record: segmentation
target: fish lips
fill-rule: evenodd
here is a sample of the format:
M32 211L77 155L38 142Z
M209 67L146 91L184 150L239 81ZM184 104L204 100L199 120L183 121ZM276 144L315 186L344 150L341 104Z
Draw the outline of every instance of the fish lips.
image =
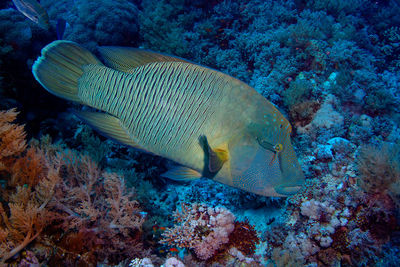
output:
M274 187L275 192L280 195L286 196L290 196L295 194L299 192L299 191L302 187L302 184L298 184L300 185L281 185Z

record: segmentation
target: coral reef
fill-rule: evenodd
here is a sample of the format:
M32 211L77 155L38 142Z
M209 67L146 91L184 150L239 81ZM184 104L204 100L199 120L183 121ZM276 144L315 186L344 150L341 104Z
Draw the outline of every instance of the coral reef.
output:
M368 194L374 196L377 203L373 203L375 207L385 203L379 203L382 197L380 196L390 196L389 203L392 199L400 208L400 145L384 142L376 145L364 145L359 148L356 160L356 168L360 176L359 183L360 188Z
M182 248L189 248L195 255L197 259L204 261L221 261L226 263L230 260L229 256L242 262L252 263L255 267L257 263L252 257L255 251L255 247L259 240L253 227L246 222L235 222L235 217L230 211L223 207L217 207L213 208L203 204L194 203L191 205L181 203L181 209L176 211L173 215L176 223L173 228L167 228L162 235L161 243Z
M324 175L319 174L320 178L309 179L303 192L288 199L286 210L286 216L277 222L273 223L272 231L266 233L266 239L269 244L267 255L271 257L277 266L286 266L287 264L329 266L337 264L360 266L372 264L382 255L382 245L391 240L391 236L393 232L399 231L399 225L397 221L398 211L396 207L398 200L398 168L399 160L397 147L392 145L384 144L377 146L363 146L357 149L346 140L336 139L329 141L323 152L318 152L317 159L323 162L329 162L326 168L328 174ZM288 232L282 235L281 230L289 227Z
M183 204L181 206L181 211L176 211L174 214L174 219L178 223L174 228L168 229L163 234L164 238L161 242L170 245L175 245L182 248L189 248L194 250L197 257L202 260L206 260L212 257L217 250L224 244L229 242L228 236L234 229L234 215L224 208L216 208L208 207L205 205L192 204L191 207Z
M400 179L399 175L400 115L400 74L400 6L397 1L276 0L232 1L135 0L99 1L77 0L40 0L41 4L49 13L51 29L46 32L14 9L11 1L3 1L0 6L0 110L16 107L20 111L16 125L17 111L0 111L0 264L21 265L85 265L116 264L136 266L274 266L397 266L399 261L400 231ZM173 54L229 74L248 83L269 100L289 119L293 129L293 143L306 177L306 185L301 192L287 199L261 197L203 179L187 183L170 182L159 177L172 164L164 159L116 143L98 135L67 112L67 105L48 95L32 78L30 67L43 46L56 38L57 19L66 19L65 39L79 42L94 52L99 45L133 46Z
M124 180L120 175L103 171L88 157L69 150L65 150L44 141L40 142L32 141L26 149L25 133L21 127L12 123L17 114L14 110L0 112L0 145L3 149L0 158L0 178L6 182L5 187L1 188L2 196L0 210L1 214L0 227L0 262L4 263L29 245L29 249L36 251L35 255L40 261L55 264L59 262L69 262L69 264L93 264L104 261L117 263L129 256L142 255L141 227L147 214L141 210L138 203L134 198L133 192L125 187Z
M59 18L65 19L71 27L67 27L64 35L64 39L74 41L82 44L94 52L97 46L102 45L128 45L132 46L136 43L138 35L138 10L135 4L126 0L118 0L114 1L104 0L94 2L84 0L58 2L55 6L54 1L47 0L40 2L48 11L51 20L55 21Z
M17 11L13 9L9 8L10 9L0 9L0 21L2 22L0 30L0 35L3 43L9 45L11 50L15 50L14 51L26 48L30 45L32 36L32 31L29 23L23 15ZM6 52L3 47L2 53Z
M140 34L143 39L142 45L148 49L152 49L155 47L160 47L161 51L180 56L187 56L189 51L187 42L184 37L185 30L183 26L190 24L194 19L194 14L189 15L185 14L185 1L176 0L174 1L157 1L145 0L142 2L143 10L139 13L140 30Z

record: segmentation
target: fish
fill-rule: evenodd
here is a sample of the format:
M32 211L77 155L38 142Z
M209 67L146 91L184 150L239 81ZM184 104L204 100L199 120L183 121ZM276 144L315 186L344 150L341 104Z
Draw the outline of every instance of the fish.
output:
M50 28L49 17L46 11L37 1L33 0L12 0L18 11L19 11L23 14L28 18L39 25L42 29L49 30Z
M254 89L245 83L219 71L200 65L184 59L138 48L107 46L98 47L99 58L77 43L63 40L56 40L44 47L31 69L36 80L49 92L59 97L90 107L90 110L74 110L75 115L107 137L146 152L164 157L173 161L177 164L161 176L178 181L190 181L205 177L224 184L263 196L285 197L295 194L304 183L305 178L291 142L291 125L278 109Z

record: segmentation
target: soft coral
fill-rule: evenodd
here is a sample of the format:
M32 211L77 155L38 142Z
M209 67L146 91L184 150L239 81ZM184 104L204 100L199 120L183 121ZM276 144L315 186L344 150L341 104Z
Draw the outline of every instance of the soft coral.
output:
M7 111L0 111L0 171L4 171L10 167L15 159L20 154L25 150L26 146L24 127L16 124L12 123L16 118L18 114L15 109L11 109Z
M2 193L0 201L0 266L31 243L38 248L50 248L43 259L57 265L63 265L69 262L73 264L95 264L100 261L108 260L108 262L117 263L128 256L139 255L143 252L140 241L141 227L146 215L140 209L139 204L134 198L133 192L126 189L123 178L115 173L109 173L101 170L93 160L76 152L65 150L53 145L49 142L31 142L28 150L26 143L23 127L12 123L18 113L13 110L0 113L0 179L6 180L6 186L0 189Z
M43 179L37 187L43 190L41 194L34 190L29 186L17 186L15 193L3 192L2 197L9 200L6 211L0 202L0 263L3 263L23 249L39 235L48 222L49 215L46 206L51 196L52 189L57 181L55 180ZM0 177L7 179L13 176L13 170L18 169L15 167L19 156L26 150L26 135L22 126L11 123L15 120L18 113L15 109L5 111L0 111ZM35 169L35 176L38 174ZM32 154L33 159L36 154Z
M31 242L40 235L43 230L52 220L52 212L48 210L46 206L52 197L52 193L57 180L55 179L43 179L38 185L35 190L30 187L18 186L15 193L10 195L8 205L8 212L4 209L2 204L0 203L0 259L0 263L3 263L23 249Z

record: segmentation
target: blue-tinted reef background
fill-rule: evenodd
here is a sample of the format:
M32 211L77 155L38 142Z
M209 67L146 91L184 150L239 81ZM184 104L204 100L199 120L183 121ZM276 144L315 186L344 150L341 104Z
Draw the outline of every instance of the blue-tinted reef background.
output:
M118 0L43 0L39 3L49 16L50 29L44 29L18 11L12 1L0 1L0 190L0 263L22 266L90 266L102 265L141 266L400 266L400 24L400 3L396 0L297 0L281 1L259 0L250 1ZM249 84L270 101L288 118L293 127L292 141L306 178L306 184L300 192L288 198L271 198L258 196L205 179L181 184L159 177L172 164L165 159L144 153L104 138L73 116L69 109L79 107L50 95L34 79L30 68L45 45L60 37L58 22L66 21L62 39L78 42L95 53L98 45L110 45L138 47L175 55L224 72Z

